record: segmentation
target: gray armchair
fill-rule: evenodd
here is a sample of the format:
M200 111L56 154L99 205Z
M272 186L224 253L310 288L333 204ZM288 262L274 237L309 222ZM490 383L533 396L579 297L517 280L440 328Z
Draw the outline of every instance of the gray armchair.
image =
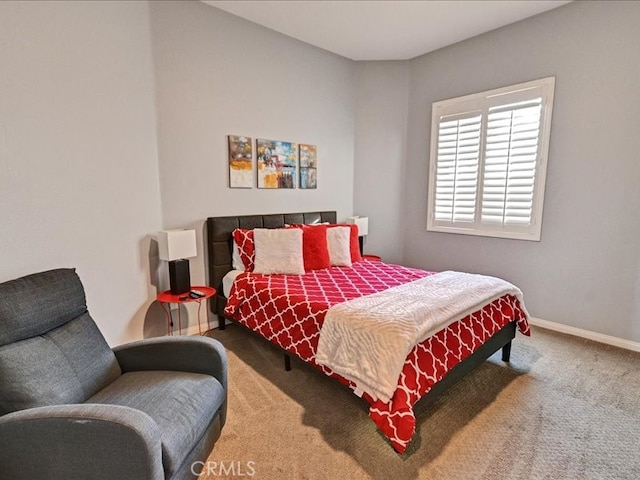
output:
M31 275L0 284L0 480L44 478L53 480L94 479L116 480L194 478L211 451L225 422L227 399L227 354L219 342L207 337L166 337L137 341L111 350L87 310L84 289L74 269L58 269Z

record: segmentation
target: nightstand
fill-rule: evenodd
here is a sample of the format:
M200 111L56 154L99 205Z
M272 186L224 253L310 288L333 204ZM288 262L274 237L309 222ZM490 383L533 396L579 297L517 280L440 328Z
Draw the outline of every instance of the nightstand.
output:
M170 290L161 293L157 295L157 299L163 307L167 317L167 327L168 335L172 335L171 327L173 326L170 305L171 303L178 304L178 317L179 331L181 335L181 314L179 305L194 302L198 302L198 322L199 334L202 336L200 315L201 305L202 301L210 298L216 293L216 289L206 286L192 286L191 290L196 290L203 293L204 297L195 298L191 298L188 293L177 295L173 295ZM210 330L209 314L209 310L207 307L207 326Z

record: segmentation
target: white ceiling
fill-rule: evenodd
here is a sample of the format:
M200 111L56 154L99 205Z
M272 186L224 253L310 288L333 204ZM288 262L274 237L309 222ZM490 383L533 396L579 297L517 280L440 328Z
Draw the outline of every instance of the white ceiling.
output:
M203 0L208 4L294 38L353 60L406 60L557 7L570 1L504 0L406 1L402 0L386 1L331 1L325 0L303 1L225 1Z

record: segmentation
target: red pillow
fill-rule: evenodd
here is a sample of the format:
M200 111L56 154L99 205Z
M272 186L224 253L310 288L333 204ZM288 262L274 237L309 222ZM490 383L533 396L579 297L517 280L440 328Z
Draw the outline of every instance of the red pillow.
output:
M358 231L358 226L355 224L334 224L329 226L329 228L334 227L341 226L350 227L351 230L350 235L350 247L351 259L352 263L358 262L362 261L362 257L360 251Z
M359 234L358 226L355 224L351 224L347 225L351 228L350 243L350 247L352 262L353 263L362 261L362 257L360 251L359 237L358 232Z
M237 247L242 261L245 267L245 271L251 272L254 270L255 254L255 250L254 233L252 229L235 229L232 233L234 241Z
M303 235L303 248L304 266L306 271L327 268L331 267L326 235L327 225L316 225L312 226L306 225L302 225Z
M331 266L327 241L326 232L328 225L324 224L292 224L286 228L299 228L303 230L303 256L305 271L327 268Z

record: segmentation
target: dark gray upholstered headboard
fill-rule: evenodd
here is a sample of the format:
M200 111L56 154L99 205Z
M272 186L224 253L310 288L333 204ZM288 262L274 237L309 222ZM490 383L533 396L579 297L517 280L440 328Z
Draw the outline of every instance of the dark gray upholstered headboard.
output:
M309 224L325 222L336 223L336 211L325 211L321 212L293 213L276 214L211 217L207 219L207 236L209 285L217 289L217 294L210 302L212 313L222 316L226 301L222 289L222 279L232 268L232 231L237 228L280 228L288 224L298 224L302 223Z

